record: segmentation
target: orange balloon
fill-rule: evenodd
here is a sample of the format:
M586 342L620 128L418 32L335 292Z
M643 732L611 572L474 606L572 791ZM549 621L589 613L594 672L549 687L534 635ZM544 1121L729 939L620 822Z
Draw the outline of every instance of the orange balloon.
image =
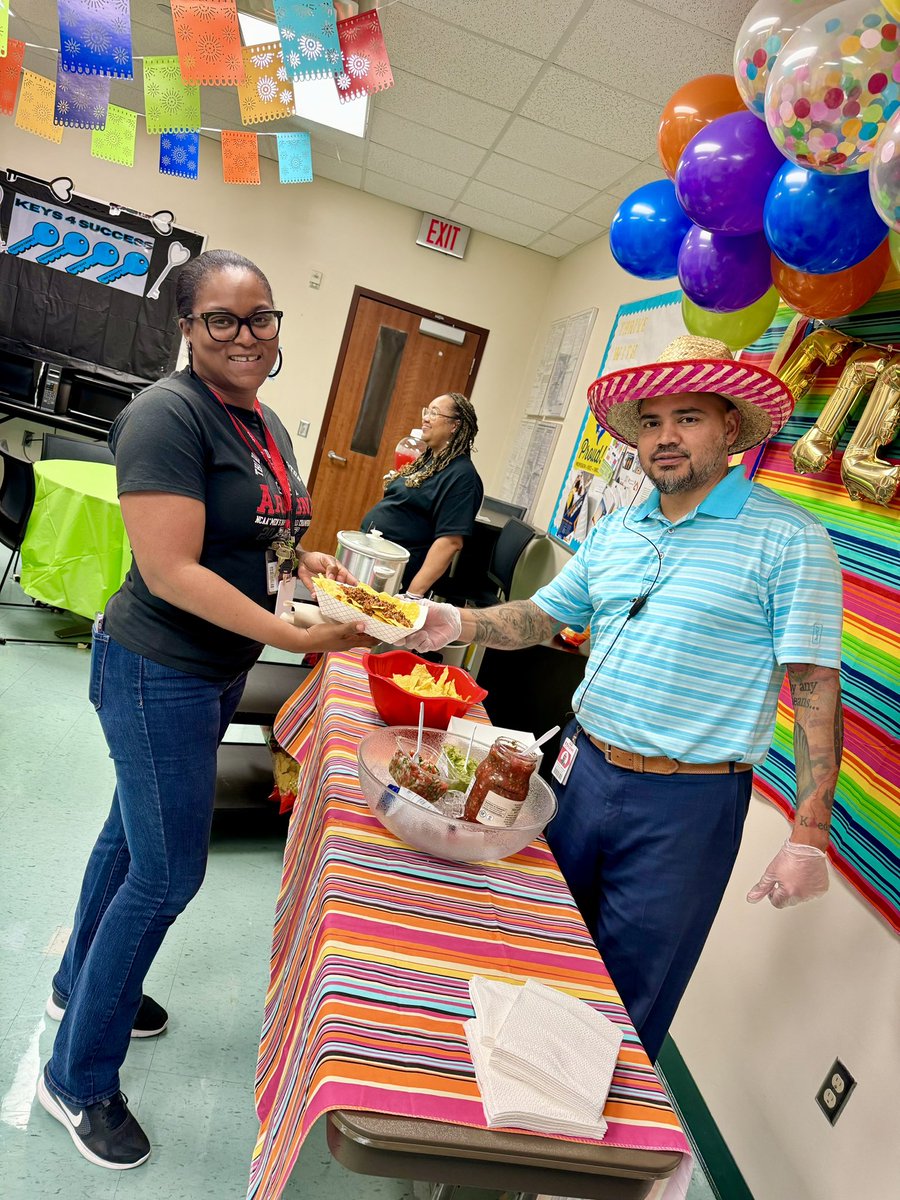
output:
M829 274L816 274L799 272L788 267L773 254L771 260L774 285L786 303L803 315L821 319L838 318L854 312L868 301L876 293L886 277L891 260L888 239L886 238L871 255L848 269Z
M667 175L674 180L677 165L688 142L703 128L721 116L745 110L746 106L738 90L733 75L713 74L699 77L684 85L671 96L662 113L657 140L659 159Z

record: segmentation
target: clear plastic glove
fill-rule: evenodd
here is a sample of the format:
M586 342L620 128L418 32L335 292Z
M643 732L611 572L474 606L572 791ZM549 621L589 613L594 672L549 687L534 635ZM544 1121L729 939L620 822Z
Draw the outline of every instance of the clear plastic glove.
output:
M829 888L829 879L826 854L814 846L794 843L788 838L759 881L746 896L748 903L755 903L767 896L774 907L780 909L822 896Z
M452 605L433 602L417 598L417 602L426 608L426 617L424 625L418 630L410 634L397 644L401 647L419 653L435 651L458 639L461 631L461 618L459 610Z

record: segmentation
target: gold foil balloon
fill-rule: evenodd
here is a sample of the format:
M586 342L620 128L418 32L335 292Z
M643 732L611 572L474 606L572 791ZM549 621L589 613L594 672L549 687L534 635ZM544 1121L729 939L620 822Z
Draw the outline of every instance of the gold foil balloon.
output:
M841 461L841 478L851 498L857 500L869 500L885 506L889 505L900 483L900 466L888 463L878 457L878 449L891 443L900 425L900 354L889 360L876 381L870 399L848 444Z
M776 372L788 388L797 402L808 390L820 367L834 365L851 343L851 339L835 330L827 329L819 329L807 337Z
M871 390L880 372L890 359L890 353L876 347L863 347L850 357L831 396L827 399L813 427L794 444L791 454L795 470L798 474L815 474L821 472L832 458L843 426L860 399Z
M744 102L754 115L765 121L765 91L769 76L778 56L793 33L811 17L829 6L831 0L759 0L750 11L741 28L736 41L733 62L735 80Z

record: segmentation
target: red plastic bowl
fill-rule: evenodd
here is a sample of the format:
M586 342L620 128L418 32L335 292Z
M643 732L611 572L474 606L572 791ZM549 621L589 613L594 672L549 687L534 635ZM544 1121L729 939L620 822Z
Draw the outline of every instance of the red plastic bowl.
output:
M367 673L373 701L378 712L388 726L418 725L420 704L425 704L424 723L428 728L446 729L452 716L463 716L471 707L484 699L488 693L478 685L466 671L459 667L428 662L407 651L400 650L379 654L366 653L363 657L363 666ZM459 701L442 697L420 697L399 687L391 678L394 674L408 675L418 663L423 663L430 674L437 680L446 669L463 699Z

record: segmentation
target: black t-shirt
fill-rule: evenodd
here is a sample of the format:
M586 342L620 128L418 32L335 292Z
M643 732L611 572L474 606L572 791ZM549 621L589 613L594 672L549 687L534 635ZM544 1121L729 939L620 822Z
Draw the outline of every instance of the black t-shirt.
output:
M374 526L389 540L397 543L410 551L410 559L403 576L403 587L407 586L422 565L433 542L439 537L456 535L466 537L473 533L475 517L482 503L484 492L481 480L468 455L460 455L417 487L407 487L403 476L391 481L382 500L366 513L361 523L364 533Z
M255 413L231 406L225 407L187 370L145 388L114 422L108 440L115 456L118 493L153 491L178 494L203 501L207 510L200 562L258 604L273 612L275 597L267 594L266 552L272 541L284 536L287 524L279 485L263 459L245 442L229 414L251 431L264 447L264 432ZM211 680L228 681L254 664L263 647L258 643L210 623L154 596L147 588L135 560L120 590L107 602L105 630L127 648L161 664ZM275 413L262 405L263 417L287 467L293 500L295 542L300 540L310 521L310 498L298 471L289 435Z

